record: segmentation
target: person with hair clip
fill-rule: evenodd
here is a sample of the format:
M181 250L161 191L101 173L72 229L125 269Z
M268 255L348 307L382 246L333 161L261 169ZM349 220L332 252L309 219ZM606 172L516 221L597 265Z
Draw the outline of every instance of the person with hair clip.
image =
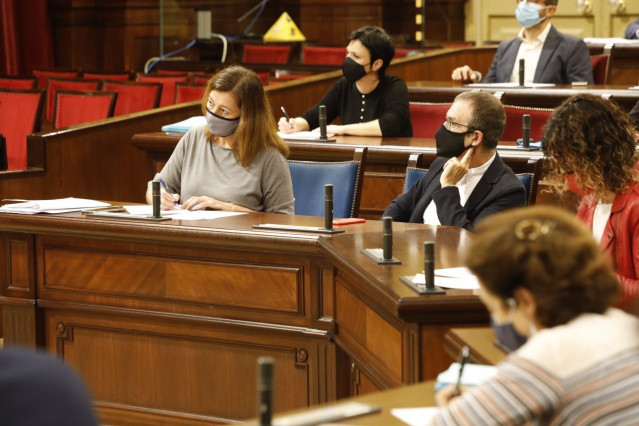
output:
M441 408L431 421L435 425L596 424L636 424L639 412L639 318L610 306L618 295L619 282L588 229L569 212L554 206L535 206L511 210L491 216L478 223L475 236L465 252L465 264L477 277L480 285L479 296L492 317L498 339L507 345L513 335L522 335L528 340L498 365L494 378L475 387L461 387L458 397L455 385L445 387L436 394L436 402Z
M339 117L342 125L327 125L327 133L339 135L378 136L391 137L411 137L413 133L410 118L407 84L400 78L384 74L394 56L395 48L391 37L381 28L373 26L365 26L354 31L350 34L346 57L342 66L344 77L337 81L321 100L312 108L296 118L282 117L278 124L280 132L289 133L312 130L319 127L319 105L325 105L327 124Z
M285 156L289 153L288 147L277 134L277 127L259 77L252 71L240 66L230 66L220 71L208 81L201 104L202 112L206 118L207 125L193 128L182 137L165 166L154 178L162 183L161 195L162 209L170 209L182 201L182 208L190 210L211 209L233 211L257 211L294 214L294 202L290 172ZM147 202L152 203L151 182L149 182L146 195Z
M577 215L591 230L601 249L614 264L622 286L623 297L617 306L630 310L638 302L639 292L639 155L633 130L626 113L616 103L593 95L581 94L569 98L556 109L546 126L542 140L544 154L548 159L545 180L560 194L569 190L582 196Z
M591 61L588 48L582 39L559 32L550 22L557 9L558 0L516 0L515 16L522 28L517 37L500 43L489 71L483 80L480 72L472 69L466 65L454 69L451 76L452 80L493 83L519 82L519 68L520 60L524 59L524 84L537 83L570 84L574 82L586 82L594 85Z

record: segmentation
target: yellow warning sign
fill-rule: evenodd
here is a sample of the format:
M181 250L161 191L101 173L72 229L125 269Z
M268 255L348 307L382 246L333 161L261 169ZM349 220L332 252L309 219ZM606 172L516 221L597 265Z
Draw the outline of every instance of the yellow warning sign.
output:
M304 35L300 31L288 13L284 12L267 32L263 37L265 42L297 41L305 41L306 39Z

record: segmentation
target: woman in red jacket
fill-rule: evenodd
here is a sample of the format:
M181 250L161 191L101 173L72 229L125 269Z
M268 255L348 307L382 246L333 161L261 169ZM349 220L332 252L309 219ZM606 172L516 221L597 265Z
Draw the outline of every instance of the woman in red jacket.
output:
M622 298L617 305L629 311L639 305L639 172L637 143L627 114L613 102L593 95L581 94L567 99L554 113L546 126L543 139L543 150L548 159L548 172L546 179L560 192L570 190L582 196L577 215L592 231L602 250L614 262L622 287Z

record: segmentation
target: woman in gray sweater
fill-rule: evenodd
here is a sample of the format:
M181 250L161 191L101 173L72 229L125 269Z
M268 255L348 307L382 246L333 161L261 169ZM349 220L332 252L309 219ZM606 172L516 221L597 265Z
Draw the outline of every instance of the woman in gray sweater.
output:
M202 111L207 120L207 125L193 128L182 137L164 168L153 178L164 182L161 196L163 209L170 209L181 202L182 208L191 210L210 209L233 211L258 211L294 214L294 201L290 174L286 158L289 148L277 134L277 128L260 79L254 72L239 66L231 66L217 73L207 84L202 101ZM146 195L147 202L151 202L150 183Z

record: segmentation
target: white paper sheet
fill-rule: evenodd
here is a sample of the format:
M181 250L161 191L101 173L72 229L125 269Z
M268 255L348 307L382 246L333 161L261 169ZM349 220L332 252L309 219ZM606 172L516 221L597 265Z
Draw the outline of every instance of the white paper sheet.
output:
M5 213L27 214L48 213L63 213L110 206L110 204L103 202L87 199L68 197L69 198L42 200L34 200L18 203L10 204L0 207L0 212Z
M161 216L170 216L175 220L199 220L214 219L245 214L244 212L230 212L211 210L201 210L193 211L185 210L179 207L176 207L170 210L161 210ZM153 214L151 205L125 205L124 207L130 215L149 216Z
M412 426L424 426L429 424L434 416L439 412L439 408L435 407L418 407L414 408L397 408L391 409L391 414L405 423Z
M303 132L288 133L278 132L278 134L282 139L287 140L301 140L316 141L320 141L320 135L319 131L301 131ZM327 139L334 137L334 134L330 133L327 133Z
M479 284L476 277L472 274L468 268L464 267L437 269L435 269L435 285L443 288L472 290L479 289ZM413 282L419 284L425 284L424 273L418 273L413 278Z

